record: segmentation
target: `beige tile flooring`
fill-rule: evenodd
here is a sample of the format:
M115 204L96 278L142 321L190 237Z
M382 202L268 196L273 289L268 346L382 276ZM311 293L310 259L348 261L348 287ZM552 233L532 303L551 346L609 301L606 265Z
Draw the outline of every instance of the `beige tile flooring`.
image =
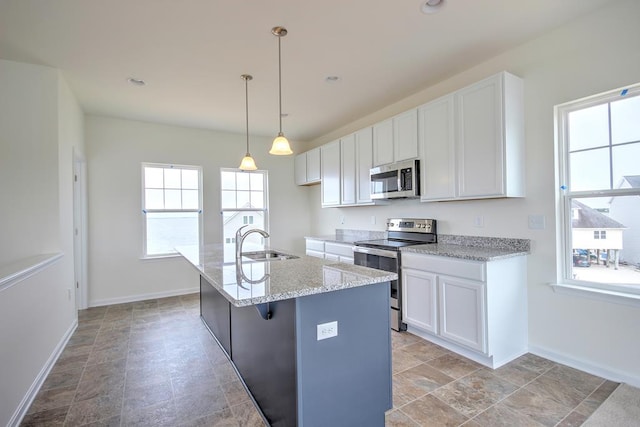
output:
M263 426L263 422L228 361L199 319L199 294L93 308L79 312L78 327L36 397L21 425L26 426ZM578 426L598 407L618 384L529 354L495 371L484 367L410 334L392 332L394 409L387 413L386 426Z

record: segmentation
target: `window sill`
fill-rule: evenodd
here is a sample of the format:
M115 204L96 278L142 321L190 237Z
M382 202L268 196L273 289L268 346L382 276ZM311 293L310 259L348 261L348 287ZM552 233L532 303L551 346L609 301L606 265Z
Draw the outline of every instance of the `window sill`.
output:
M181 253L173 253L175 254L170 254L154 256L144 256L140 257L140 260L144 261L148 261L159 260L170 258L176 258L181 257Z
M621 304L640 308L640 294L596 288L587 286L568 284L562 284L552 283L550 285L554 291L560 294L583 297L611 303Z

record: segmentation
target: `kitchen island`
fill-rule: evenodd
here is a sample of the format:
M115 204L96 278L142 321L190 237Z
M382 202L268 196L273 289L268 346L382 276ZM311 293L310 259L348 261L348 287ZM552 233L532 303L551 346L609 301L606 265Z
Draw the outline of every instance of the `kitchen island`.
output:
M389 316L389 281L398 278L392 273L304 256L283 260L255 261L245 257L236 262L233 246L220 244L201 247L182 247L178 250L200 273L202 319L232 362L267 422L274 426L385 426L385 411L392 408L391 389L391 350Z

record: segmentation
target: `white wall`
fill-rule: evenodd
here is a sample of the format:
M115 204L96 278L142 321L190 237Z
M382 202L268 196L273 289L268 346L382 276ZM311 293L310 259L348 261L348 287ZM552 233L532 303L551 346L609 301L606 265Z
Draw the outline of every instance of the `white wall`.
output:
M141 162L149 162L198 165L203 166L204 216L204 243L222 243L222 224L220 212L220 167L237 168L245 152L246 136L242 135L88 115L86 123L89 202L89 306L182 293L198 289L199 283L195 269L180 257L151 260L142 260L141 176ZM309 231L308 194L293 182L293 156L268 156L271 138L251 136L250 150L259 168L269 170L270 222L271 246L304 254L304 235Z
M0 232L0 265L30 256L48 253L63 252L62 258L44 270L0 291L0 402L0 426L16 422L27 408L46 372L54 361L76 324L74 288L72 217L73 213L71 167L71 153L74 148L83 150L82 114L73 96L58 71L50 68L0 60L0 177L0 189L2 193Z
M635 339L637 326L640 322L640 309L628 306L557 294L547 285L556 281L556 238L555 211L556 189L554 159L554 105L635 83L640 82L640 26L636 25L640 12L640 2L632 0L610 4L604 9L583 17L518 48L501 55L375 113L311 142L310 146L317 146L448 93L502 70L506 70L524 78L525 88L526 164L527 196L523 199L455 202L422 204L416 201L399 201L386 206L320 209L320 187L309 188L313 208L312 214L312 232L319 235L331 233L337 228L371 229L384 230L383 219L394 216L432 217L438 219L439 233L527 238L532 239L532 253L528 258L529 311L529 343L533 351L586 369L640 385L640 340ZM528 214L545 215L547 229L530 231L527 227ZM473 227L473 218L480 215L484 216L484 228ZM371 216L376 217L377 225L371 225ZM340 216L345 216L345 224L340 224Z

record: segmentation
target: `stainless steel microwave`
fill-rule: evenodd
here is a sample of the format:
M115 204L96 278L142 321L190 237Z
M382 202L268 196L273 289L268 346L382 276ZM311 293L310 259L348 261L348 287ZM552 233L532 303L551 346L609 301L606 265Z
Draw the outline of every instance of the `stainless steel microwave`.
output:
M370 169L371 199L409 198L420 196L419 179L420 172L419 167L419 160L413 159L386 165Z

